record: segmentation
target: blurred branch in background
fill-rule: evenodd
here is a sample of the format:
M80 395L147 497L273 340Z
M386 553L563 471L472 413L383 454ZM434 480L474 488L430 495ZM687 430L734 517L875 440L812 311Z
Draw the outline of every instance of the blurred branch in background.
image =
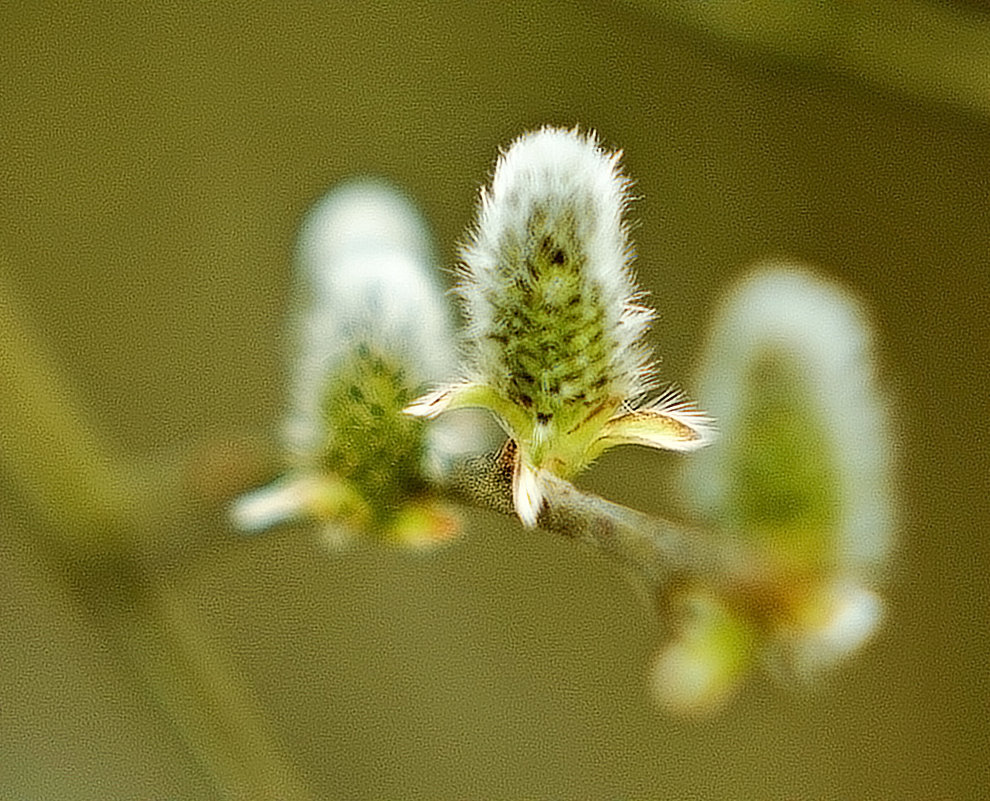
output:
M865 3L753 0L626 0L668 23L762 56L786 60L805 67L864 82L885 91L899 93L923 102L956 107L990 120L990 15L988 11L957 3L916 0L881 0Z
M105 552L119 531L119 523L130 501L130 477L115 460L83 415L52 359L16 307L16 300L0 277L0 407L3 411L3 423L0 429L0 463L62 546L93 552Z
M176 593L177 572L216 547L235 547L237 541L220 536L210 508L264 470L264 449L242 439L190 448L178 458L154 458L141 467L112 453L85 418L57 368L17 310L8 289L0 281L0 447L0 462L5 476L15 481L39 523L33 545L49 558L130 673L139 678L153 702L163 709L224 798L305 800L312 797L296 777L289 758L280 753L251 691L203 627L197 612Z

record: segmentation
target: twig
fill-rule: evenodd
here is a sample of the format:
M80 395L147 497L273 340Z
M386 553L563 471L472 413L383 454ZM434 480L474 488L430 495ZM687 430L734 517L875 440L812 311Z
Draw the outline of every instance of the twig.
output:
M0 432L0 466L18 485L52 535L60 539L60 545L105 552L120 532L119 520L129 512L132 495L129 474L112 458L82 414L49 357L18 312L7 288L0 282L0 408L4 413Z
M244 681L218 651L217 644L206 636L196 611L169 589L150 590L138 596L137 603L125 613L108 620L108 633L134 671L165 710L221 792L222 798L234 800L277 799L284 801L310 801L312 795L298 778L297 770L271 736L269 725L260 712L261 707Z
M717 537L641 513L579 490L567 481L550 476L547 480L547 502L536 522L540 529L586 543L639 576L656 598L674 582L701 579L735 595L765 597L778 585L766 557L757 557L737 539L721 535ZM451 497L464 503L508 515L515 515L512 500L513 442L509 439L500 451L462 460L448 474L444 488Z

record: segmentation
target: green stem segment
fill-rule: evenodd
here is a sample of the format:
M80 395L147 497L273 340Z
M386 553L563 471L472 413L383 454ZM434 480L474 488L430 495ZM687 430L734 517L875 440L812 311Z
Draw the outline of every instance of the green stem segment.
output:
M184 497L165 464L152 481L121 465L84 418L49 356L19 314L5 285L0 285L0 470L14 482L35 511L48 538L43 541L63 565L68 583L80 589L110 641L121 651L133 673L141 677L156 702L161 705L217 785L220 797L232 801L268 799L307 801L312 798L268 734L268 726L247 686L218 654L192 610L169 588L169 553L158 540L171 534L180 512L197 499ZM125 604L114 604L109 596L126 592ZM201 548L184 548L186 560L201 552ZM155 517L165 517L170 532L160 531L162 520Z
M83 418L69 391L58 378L58 373L48 355L18 314L7 288L0 282L0 407L4 415L0 429L0 468L17 483L51 534L73 550L81 545L104 552L119 534L121 518L125 516L132 496L128 475L104 448L95 432Z
M134 608L110 625L118 645L133 669L171 718L218 787L221 797L230 801L256 801L263 798L284 801L310 801L313 797L299 779L295 767L289 763L269 733L269 725L259 712L260 707L246 683L221 656L216 642L207 637L195 609L176 595L166 590L142 594Z

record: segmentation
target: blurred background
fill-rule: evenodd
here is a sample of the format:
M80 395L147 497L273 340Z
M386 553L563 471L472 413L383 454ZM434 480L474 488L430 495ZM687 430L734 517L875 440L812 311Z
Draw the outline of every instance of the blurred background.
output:
M758 678L720 716L694 721L671 719L651 707L645 678L656 643L656 625L617 569L596 555L489 514L472 514L465 539L429 557L369 547L332 555L303 533L232 543L167 574L171 593L198 616L204 636L257 698L261 713L315 798L656 799L978 798L990 791L988 627L987 355L990 351L990 15L980 3L882 2L841 10L840 4L709 2L295 2L277 4L6 4L0 12L0 273L110 447L129 457L158 459L215 434L270 431L282 412L292 247L299 220L311 202L339 179L375 173L403 186L429 217L444 265L451 264L499 145L543 122L597 129L636 180L638 274L660 316L653 333L665 377L689 387L712 308L728 284L758 257L787 256L813 263L860 295L875 317L885 380L897 409L902 525L888 592L889 621L871 647L819 686L787 691ZM51 563L35 512L0 474L0 799L214 799L220 797L204 766ZM646 511L664 513L679 457L619 448L582 480L585 487Z

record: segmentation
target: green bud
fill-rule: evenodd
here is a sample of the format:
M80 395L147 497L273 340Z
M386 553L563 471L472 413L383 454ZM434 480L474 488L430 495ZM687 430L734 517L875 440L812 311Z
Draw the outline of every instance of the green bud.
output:
M491 411L517 446L513 488L515 510L526 525L534 525L543 506L546 473L570 479L612 445L631 443L676 450L693 450L709 441L709 418L669 391L650 404L642 399L654 382L654 369L644 340L653 312L641 305L631 268L631 249L624 220L629 182L619 170L619 154L602 150L594 136L547 127L519 137L498 160L491 186L482 193L478 222L463 255L459 292L468 322L463 381L440 388L414 402L407 411L416 416L433 417L453 408L480 407Z
M752 664L759 639L759 632L747 616L734 609L705 588L696 587L679 593L674 603L669 605L675 633L658 655L653 668L652 689L659 704L673 712L684 715L696 715L710 713L722 707L734 694L740 681Z
M888 556L893 525L891 440L885 402L877 387L870 329L862 308L847 292L807 271L786 265L764 264L730 292L715 320L698 390L720 422L721 441L685 466L685 489L689 499L718 525L763 543L781 559L798 566L866 575L882 569Z
M287 477L240 500L233 510L234 522L245 531L263 530L276 523L299 519L324 522L328 538L336 542L351 534L371 534L387 540L419 544L449 536L454 527L449 514L428 495L429 476L454 455L447 448L452 440L470 444L473 436L452 437L440 427L431 432L402 410L427 385L451 376L454 339L440 288L436 285L427 232L416 211L403 197L379 183L358 182L335 189L314 208L303 225L297 257L302 287L297 319L298 349L293 367L294 389L284 436L295 466Z
M685 466L684 485L687 498L718 530L749 542L771 580L764 584L765 598L751 590L740 596L727 587L719 602L758 631L760 660L779 674L806 678L855 652L872 636L883 616L883 604L874 587L883 571L891 545L893 523L891 439L885 401L877 388L870 328L859 303L839 287L797 266L770 263L760 266L731 290L716 317L701 375L700 394L720 420L720 442Z

